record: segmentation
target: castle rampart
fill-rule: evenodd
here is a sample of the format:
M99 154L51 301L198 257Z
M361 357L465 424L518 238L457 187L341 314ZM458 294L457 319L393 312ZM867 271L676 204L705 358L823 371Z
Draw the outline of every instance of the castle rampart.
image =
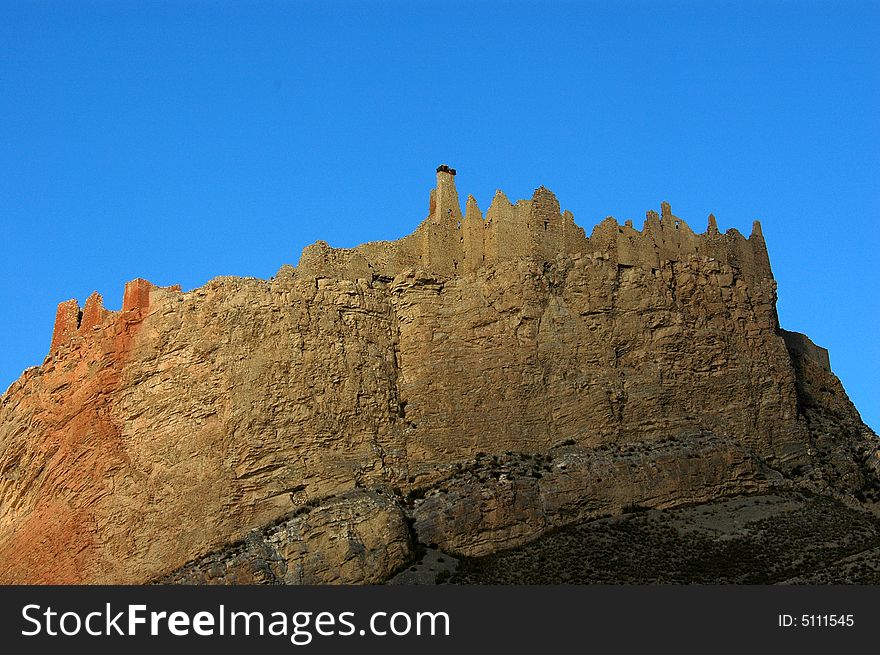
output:
M443 165L437 170L437 185L430 193L429 214L412 234L397 241L368 243L352 249L334 249L322 241L305 248L298 266L299 275L319 277L339 277L353 279L392 278L403 270L420 268L440 276L452 277L511 259L531 258L541 261L551 261L561 254L601 252L623 267L658 268L664 261L680 261L695 255L713 258L738 270L741 276L773 278L759 221L754 222L752 233L747 239L734 229L720 233L714 216L710 214L706 233L697 234L663 201L660 214L648 210L641 232L628 221L622 226L611 216L595 226L589 238L575 222L571 212L562 212L555 194L541 185L529 200L519 200L514 204L498 190L484 217L473 196L468 196L463 217L454 180L455 170Z
M87 299L84 306L81 310L78 302L75 298L58 304L50 349L50 355L54 353L61 347L69 343L77 336L84 336L93 330L102 327L110 320L121 315L127 315L129 321L139 321L149 308L151 294L157 290L179 292L182 288L178 285L167 287L158 287L144 279L138 278L127 283L124 289L122 311L117 313L104 308L102 296L95 290Z

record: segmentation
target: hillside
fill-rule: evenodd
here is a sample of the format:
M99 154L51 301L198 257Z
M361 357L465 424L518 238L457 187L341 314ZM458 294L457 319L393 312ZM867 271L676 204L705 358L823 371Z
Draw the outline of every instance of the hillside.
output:
M341 250L317 242L270 280L218 278L191 292L130 281L119 313L105 310L99 295L60 304L47 360L24 373L0 399L0 582L75 583L211 582L356 583L381 581L413 560L419 542L470 558L520 546L557 528L639 507L666 509L740 495L802 489L856 503L877 500L880 455L876 435L865 426L830 367L828 353L801 334L779 328L770 259L758 222L747 239L733 229L722 234L711 215L705 233L697 234L664 203L660 214L649 212L641 231L607 217L587 235L544 186L514 205L500 191L484 216L471 196L462 212L451 168L439 167L427 217L408 237Z

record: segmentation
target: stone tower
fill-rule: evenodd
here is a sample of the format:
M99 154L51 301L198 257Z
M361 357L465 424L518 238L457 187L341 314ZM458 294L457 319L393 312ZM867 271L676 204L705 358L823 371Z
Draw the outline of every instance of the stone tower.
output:
M463 260L462 216L460 203L454 180L457 171L442 163L437 169L436 176L437 181L435 189L431 191L429 214L424 226L427 232L424 239L422 257L426 264L436 270L454 274Z
M442 163L437 169L436 178L436 186L431 196L431 203L430 214L439 224L446 224L450 223L457 226L462 217L459 198L457 192L454 179L457 171Z

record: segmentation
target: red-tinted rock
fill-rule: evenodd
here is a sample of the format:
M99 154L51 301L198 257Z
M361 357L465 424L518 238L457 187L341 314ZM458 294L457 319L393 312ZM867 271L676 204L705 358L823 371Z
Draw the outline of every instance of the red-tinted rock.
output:
M99 293L93 292L87 299L83 310L79 328L80 333L87 333L93 328L102 324L112 313L103 307L103 298Z
M156 288L153 284L143 278L138 278L127 283L125 287L122 311L126 312L134 310L141 310L142 312L148 308L150 304L150 292Z
M80 321L80 309L77 300L72 299L58 304L50 349L51 353L55 351L64 344L77 332Z

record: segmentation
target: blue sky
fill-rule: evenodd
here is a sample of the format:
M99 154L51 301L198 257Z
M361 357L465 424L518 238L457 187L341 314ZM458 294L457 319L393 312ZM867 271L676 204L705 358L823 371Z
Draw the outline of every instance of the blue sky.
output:
M668 199L675 213L700 232L713 211L722 230L733 226L748 235L753 218L761 219L779 289L781 325L807 334L831 352L832 365L868 424L880 429L878 310L880 173L880 7L876 2L739 2L529 3L524 2L64 3L0 1L0 370L0 391L47 353L57 302L99 290L110 308L120 307L124 281L137 277L191 289L218 275L272 276L283 263L296 263L302 247L321 238L339 247L405 235L424 217L437 163L456 166L459 193L473 193L484 211L497 187L513 198L527 197L543 183L588 231L607 214L641 223L645 211Z

